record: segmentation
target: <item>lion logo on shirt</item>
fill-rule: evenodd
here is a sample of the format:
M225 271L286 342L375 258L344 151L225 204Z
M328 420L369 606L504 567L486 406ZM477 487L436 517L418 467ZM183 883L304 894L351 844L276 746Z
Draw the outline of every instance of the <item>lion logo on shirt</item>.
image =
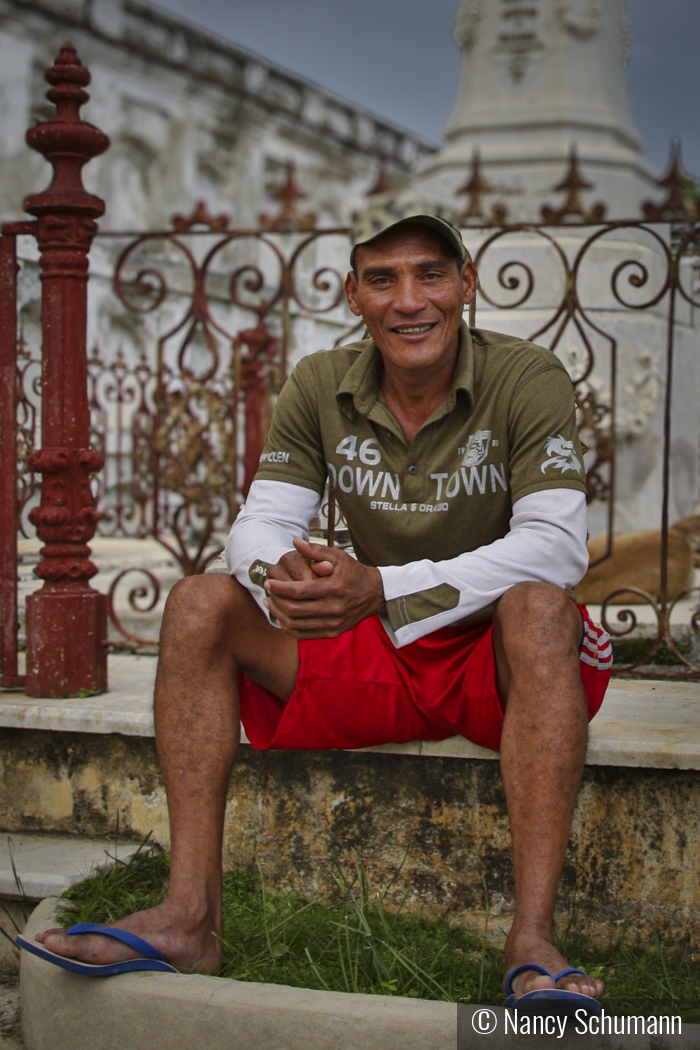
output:
M573 470L581 474L582 466L575 452L574 442L567 440L560 434L555 437L549 437L545 443L545 448L548 458L541 464L541 471L544 475L550 466L563 472Z
M492 434L492 430L478 430L475 434L470 435L462 461L462 466L467 467L478 466L485 460L488 454Z

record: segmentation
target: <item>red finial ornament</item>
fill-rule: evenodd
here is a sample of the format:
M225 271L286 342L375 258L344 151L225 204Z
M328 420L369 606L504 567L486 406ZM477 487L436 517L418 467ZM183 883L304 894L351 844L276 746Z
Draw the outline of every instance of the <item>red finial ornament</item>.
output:
M475 150L473 155L471 176L456 191L456 195L467 195L467 204L459 216L459 221L466 224L470 219L486 221L487 217L484 206L483 197L494 192L491 184L482 173L481 160L479 151ZM507 214L507 209L505 205L499 202L493 206L491 214L491 221L498 225L504 224Z
M594 184L587 180L580 170L577 153L576 146L572 145L570 153L568 170L564 178L552 188L554 192L563 192L567 194L563 205L559 208L554 208L549 205L542 205L541 214L544 221L551 225L562 225L566 219L579 219L582 223L589 222L595 223L603 221L607 210L605 204L598 202L589 208L584 205L581 196L581 191L594 188Z
M686 173L682 166L680 141L674 137L672 144L670 161L666 171L656 182L658 186L667 190L666 199L658 205L646 200L642 205L642 212L646 221L695 221L700 218L700 201L697 197L697 182Z
M281 207L278 215L271 217L264 213L260 214L259 220L261 229L278 232L301 232L313 230L316 220L316 214L312 212L302 213L298 210L296 202L304 199L308 196L297 184L295 178L295 165L289 160L286 164L286 179L282 185L270 191L269 196L280 202Z
M105 206L101 199L87 192L82 185L82 167L92 158L106 151L110 143L106 134L80 118L80 108L90 98L84 88L90 81L90 73L82 64L72 44L64 44L54 65L46 70L45 78L52 86L46 96L56 107L56 113L47 121L39 123L26 132L26 141L30 147L43 155L53 166L53 180L47 191L29 196L25 202L25 210L37 216L51 208L78 210L94 218L104 214Z

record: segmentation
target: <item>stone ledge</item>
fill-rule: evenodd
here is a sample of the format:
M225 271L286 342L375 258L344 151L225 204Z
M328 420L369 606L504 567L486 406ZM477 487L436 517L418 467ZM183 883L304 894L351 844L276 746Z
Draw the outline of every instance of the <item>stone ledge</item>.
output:
M104 864L110 855L125 859L138 849L138 844L123 841L116 844L113 839L44 833L19 833L0 835L0 927L7 936L0 935L0 972L16 971L19 963L18 952L8 939L24 929L26 918L36 903L46 897L60 894L87 875L93 867ZM4 1050L5 1044L2 1040L0 1016L0 1050ZM19 886L15 877L15 869L19 877Z
M22 1030L27 1050L147 1050L188 1050L201 1045L210 1050L362 1050L454 1050L456 1042L456 1005L401 998L324 992L198 976L144 973L99 979L71 974L24 952L21 963ZM52 924L53 900L45 900L37 908L24 930L27 938Z
M700 769L700 683L613 680L601 711L591 724L587 764L594 765L667 769ZM156 666L155 657L118 654L110 657L109 671L110 691L102 696L61 700L33 699L18 691L0 691L0 727L143 737L153 737L152 695ZM405 744L386 744L369 750L390 753L460 758L497 760L497 754L457 736L438 742L413 742Z

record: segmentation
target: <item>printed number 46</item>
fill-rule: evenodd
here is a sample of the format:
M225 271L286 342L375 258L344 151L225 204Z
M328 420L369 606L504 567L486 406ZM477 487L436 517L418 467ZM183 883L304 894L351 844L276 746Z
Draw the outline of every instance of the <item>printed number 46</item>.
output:
M362 442L359 449L359 459L363 464L373 466L379 464L381 460L381 454L377 446L376 439L371 438ZM345 456L351 462L358 456L357 449L357 437L354 435L343 438L336 448L336 454Z

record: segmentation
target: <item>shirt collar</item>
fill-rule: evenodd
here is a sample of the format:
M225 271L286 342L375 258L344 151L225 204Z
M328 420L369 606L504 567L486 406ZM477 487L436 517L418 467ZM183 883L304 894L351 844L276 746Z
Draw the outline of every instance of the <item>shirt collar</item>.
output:
M381 354L373 340L369 339L356 344L360 351L358 357L344 377L336 393L336 397L343 413L353 420L356 411L367 417L381 396L380 387L383 368ZM456 366L449 395L444 403L433 414L427 422L431 422L452 411L455 406L458 392L464 392L471 408L473 402L474 380L474 349L471 333L466 323L462 322L460 329L460 344Z

